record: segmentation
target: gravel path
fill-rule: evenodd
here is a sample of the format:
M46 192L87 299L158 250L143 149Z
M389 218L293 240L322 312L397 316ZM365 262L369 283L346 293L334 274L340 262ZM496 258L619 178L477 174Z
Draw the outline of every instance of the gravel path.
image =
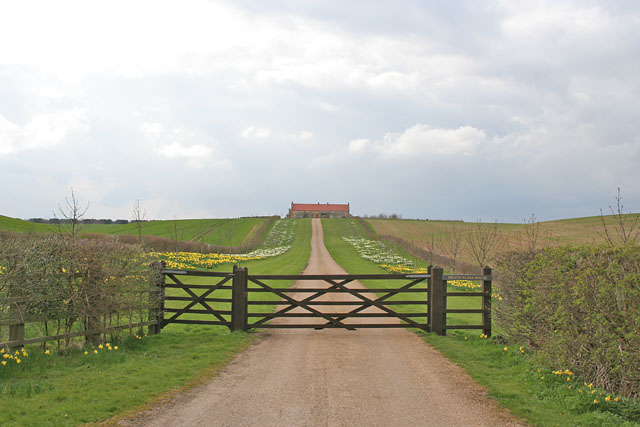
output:
M486 397L486 392L459 367L428 346L416 335L403 329L364 329L352 331L334 329L312 330L274 330L266 333L249 349L241 354L216 377L207 384L182 394L169 403L141 415L131 424L150 426L415 426L515 426L523 424ZM324 245L321 222L314 218L311 256L305 274L327 273L340 274L346 273L330 256ZM327 287L324 283L302 282L309 287ZM325 298L335 298L337 294L327 294Z

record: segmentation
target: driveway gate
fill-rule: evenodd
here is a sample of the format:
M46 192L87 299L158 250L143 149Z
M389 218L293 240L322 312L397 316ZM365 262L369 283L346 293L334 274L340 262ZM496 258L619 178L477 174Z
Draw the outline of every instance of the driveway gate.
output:
M161 296L161 304L156 313L159 329L172 323L218 325L224 325L233 330L246 330L256 328L342 328L350 330L362 328L415 328L444 335L448 329L482 329L486 335L491 335L491 269L485 268L481 275L444 275L441 268L435 267L426 274L295 275L249 275L247 269L235 266L232 273L185 270L160 269L158 285ZM447 309L447 297L464 296L482 297L482 307L478 309ZM482 313L482 324L468 325L447 325L446 313ZM482 289L478 292L455 292L447 289L447 280L482 280ZM365 288L353 286L354 281L372 281L384 286ZM324 299L331 293L342 296L339 301ZM288 286L295 281L299 286Z

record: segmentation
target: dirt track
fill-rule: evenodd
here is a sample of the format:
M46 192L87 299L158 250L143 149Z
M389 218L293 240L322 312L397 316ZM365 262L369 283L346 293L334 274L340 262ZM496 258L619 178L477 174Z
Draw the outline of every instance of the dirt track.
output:
M417 335L402 329L364 329L353 331L334 329L312 330L279 330L263 334L259 341L235 359L222 373L207 384L183 394L167 405L151 410L134 421L134 425L165 426L368 426L477 426L522 425L486 397L486 393L457 366L428 346ZM321 223L314 219L311 257L305 273L345 273L331 257L324 246ZM308 287L326 287L326 284L305 282Z

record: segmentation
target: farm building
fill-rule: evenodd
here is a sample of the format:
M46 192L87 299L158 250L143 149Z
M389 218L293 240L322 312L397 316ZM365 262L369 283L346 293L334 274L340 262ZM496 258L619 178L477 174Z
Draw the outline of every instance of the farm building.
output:
M291 218L346 218L350 217L349 204L328 204L330 203L322 204L319 203L315 204L309 204L293 203L292 201L288 217Z

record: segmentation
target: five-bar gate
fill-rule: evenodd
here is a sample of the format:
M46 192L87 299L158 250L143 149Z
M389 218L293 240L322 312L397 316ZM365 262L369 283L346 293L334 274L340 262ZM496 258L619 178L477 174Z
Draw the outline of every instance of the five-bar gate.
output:
M247 269L235 266L232 273L162 269L158 275L161 298L161 304L155 314L159 330L170 323L224 325L233 330L246 330L254 328L342 328L350 330L361 328L414 328L442 334L451 329L482 329L486 335L491 335L491 269L485 268L480 275L444 275L441 268L435 267L426 274L300 275L250 275ZM447 325L447 313L482 313L482 324ZM476 309L457 309L448 307L448 297L481 297L481 307ZM474 280L483 282L478 292L457 292L447 287L447 282L452 280ZM373 281L377 287L364 288L354 282ZM299 283L294 287L289 286L294 281ZM184 292L176 296L178 289Z

